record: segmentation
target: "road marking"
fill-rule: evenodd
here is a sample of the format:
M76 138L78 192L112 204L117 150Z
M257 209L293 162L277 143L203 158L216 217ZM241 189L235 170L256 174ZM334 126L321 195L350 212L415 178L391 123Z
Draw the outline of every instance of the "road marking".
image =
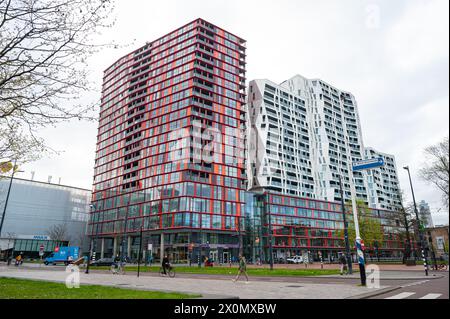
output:
M441 294L430 293L420 298L421 299L435 299L439 298L442 294Z
M404 288L405 287L409 287L425 283L429 281L430 280L425 280L421 281L415 282L405 285L401 286Z
M415 294L415 292L404 292L390 297L384 298L387 299L403 299Z

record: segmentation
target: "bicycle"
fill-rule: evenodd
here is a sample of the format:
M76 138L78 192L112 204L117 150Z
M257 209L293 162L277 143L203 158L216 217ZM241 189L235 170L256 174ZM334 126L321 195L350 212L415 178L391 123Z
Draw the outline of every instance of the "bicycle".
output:
M111 267L110 271L113 275L116 274L120 274L124 275L125 273L125 263L120 263L116 264L112 264Z
M438 264L437 266L437 270L448 270L448 265L446 264Z
M170 267L166 268L166 272L168 276L172 278L175 277L175 271L173 267L172 266L168 266ZM161 277L165 276L164 272L164 268L160 266L159 273Z

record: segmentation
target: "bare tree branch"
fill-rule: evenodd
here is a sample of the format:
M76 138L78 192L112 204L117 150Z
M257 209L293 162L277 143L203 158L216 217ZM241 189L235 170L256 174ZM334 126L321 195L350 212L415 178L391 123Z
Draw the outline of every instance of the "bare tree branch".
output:
M435 185L442 193L443 202L448 209L449 205L449 177L450 173L449 162L449 139L447 136L443 141L435 145L425 148L425 154L427 159L427 163L425 165L420 171L420 175L424 180L429 182Z
M56 224L52 226L47 230L47 233L50 237L52 240L59 241L64 241L68 240L68 229L66 224Z
M14 139L18 155L13 157L23 156L26 149L33 153L45 148L43 141L39 142L27 132L36 132L37 129L71 119L95 119L92 112L98 104L82 105L76 102L83 94L92 89L87 79L87 58L104 47L113 46L113 44L99 44L94 42L94 38L100 31L113 25L110 17L114 7L114 0L0 0L0 158L10 156L13 150L6 151ZM34 147L27 147L32 143ZM24 147L19 147L22 142Z

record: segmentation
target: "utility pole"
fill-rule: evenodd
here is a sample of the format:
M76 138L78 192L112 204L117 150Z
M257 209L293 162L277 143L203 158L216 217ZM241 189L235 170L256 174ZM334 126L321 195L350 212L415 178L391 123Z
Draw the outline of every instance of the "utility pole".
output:
M346 256L348 267L348 273L352 275L352 261L350 253L350 248L348 234L348 226L346 218L346 213L344 195L341 175L339 175L340 190L341 198L341 202L343 218L344 226L344 235L346 252Z
M427 257L425 253L425 249L423 237L423 233L421 229L421 222L419 218L413 187L411 177L410 171L408 166L405 166L404 169L408 171L408 173L410 184L413 199L414 207L416 218L417 229L419 234L419 238L421 249L422 258L424 263L425 273L427 277L428 275L428 262Z
M15 158L14 163L14 164L12 168L12 172L5 201L2 217L0 224L0 237L1 235L2 229L4 222L6 214L6 211L10 194L12 186L14 175L17 172L24 172L22 171L16 171L17 165L17 161Z
M89 274L90 261L92 257L93 252L95 252L96 246L96 242L98 233L98 229L99 221L97 220L95 236L92 237L90 241L89 252L89 256L87 262L85 273L88 274ZM95 213L96 206L93 204L89 206L91 207L89 208L93 209L94 213ZM92 236L92 233L91 234Z
M140 273L140 267L141 257L142 249L143 233L143 226L141 226L140 233L140 241L139 245L138 260L138 266L137 277L139 277Z

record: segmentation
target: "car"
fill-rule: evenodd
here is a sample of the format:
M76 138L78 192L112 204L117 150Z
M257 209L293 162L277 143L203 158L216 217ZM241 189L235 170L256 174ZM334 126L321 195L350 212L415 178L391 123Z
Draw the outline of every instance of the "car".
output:
M91 262L90 265L91 266L111 266L114 262L113 258L102 258Z
M303 257L301 256L293 256L295 257L288 258L287 261L288 263L292 263L296 264L299 263L303 263Z

